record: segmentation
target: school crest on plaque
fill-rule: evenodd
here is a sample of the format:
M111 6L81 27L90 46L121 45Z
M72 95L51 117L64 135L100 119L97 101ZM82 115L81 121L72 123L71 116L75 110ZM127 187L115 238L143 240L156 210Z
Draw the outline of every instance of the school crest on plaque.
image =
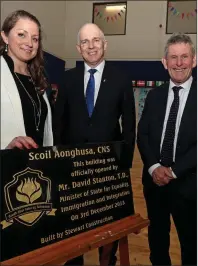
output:
M4 186L4 192L6 205L8 210L5 214L5 221L2 222L4 228L10 225L15 221L27 226L31 226L35 224L44 214L51 215L55 215L55 210L52 209L51 196L51 180L48 178L43 176L43 174L41 171L32 169L28 167L26 169L13 175L13 180Z

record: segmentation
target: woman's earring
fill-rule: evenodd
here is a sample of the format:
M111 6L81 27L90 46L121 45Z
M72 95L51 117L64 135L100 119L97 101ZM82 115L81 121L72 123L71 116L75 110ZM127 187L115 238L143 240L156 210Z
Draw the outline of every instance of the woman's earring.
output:
M8 44L6 44L5 49L6 54L8 51Z

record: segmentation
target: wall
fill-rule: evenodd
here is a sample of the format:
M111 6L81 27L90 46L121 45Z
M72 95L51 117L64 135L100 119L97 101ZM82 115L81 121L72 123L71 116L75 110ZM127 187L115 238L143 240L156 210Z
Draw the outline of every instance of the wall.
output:
M75 62L81 58L76 49L76 38L78 30L84 23L92 21L92 15L93 1L71 1L2 1L1 6L1 22L12 11L22 8L35 14L41 22L44 33L44 47L46 51L66 60L68 68L75 66ZM135 0L127 2L127 16L126 35L118 36L107 36L108 48L106 57L109 59L122 60L160 60L163 54L163 50L165 42L170 35L165 34L166 21L167 1L146 1ZM196 45L196 34L190 35ZM162 23L162 28L158 27Z
M122 36L107 36L108 46L107 57L108 59L127 60L157 60L162 58L165 41L171 36L165 34L166 23L167 1L140 1L127 1L127 16L126 35ZM66 1L66 32L65 36L66 40L66 55L67 67L74 66L76 60L80 59L75 47L77 33L80 26L87 22L92 22L92 11L93 1ZM196 45L196 35L192 33L191 37ZM158 27L162 23L162 28Z
M43 39L44 49L49 52L63 59L65 58L65 49L66 45L65 43L66 39L64 33L65 35L65 8L66 4L65 1L1 1L1 24L7 15L12 12L19 9L23 9L30 12L38 18L42 26L43 34Z

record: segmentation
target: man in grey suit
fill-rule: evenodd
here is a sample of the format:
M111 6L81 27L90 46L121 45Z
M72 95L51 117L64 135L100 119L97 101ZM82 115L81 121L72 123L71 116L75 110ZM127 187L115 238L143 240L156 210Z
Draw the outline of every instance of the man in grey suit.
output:
M135 108L133 91L131 81L122 71L108 64L104 59L105 52L107 47L107 42L102 31L94 24L89 23L82 26L78 34L77 49L84 61L84 65L75 68L70 70L66 71L64 85L58 97L55 109L55 115L54 122L58 124L55 128L55 144L67 144L108 142L109 141L126 141L125 153L127 164L130 168L132 162L135 140ZM115 242L109 262L109 265L115 265L116 259L117 242ZM82 257L77 257L72 264L83 265ZM101 247L100 254L103 252Z

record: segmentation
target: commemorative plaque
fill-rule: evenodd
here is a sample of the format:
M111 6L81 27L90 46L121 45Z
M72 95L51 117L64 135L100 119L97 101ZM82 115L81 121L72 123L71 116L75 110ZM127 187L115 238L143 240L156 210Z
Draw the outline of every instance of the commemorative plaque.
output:
M58 146L42 148L27 151L13 150L1 150L1 261L14 257L73 236L81 233L134 214L133 200L129 169L125 165L124 161L123 142L113 142L115 143L97 144L87 144L74 147Z

